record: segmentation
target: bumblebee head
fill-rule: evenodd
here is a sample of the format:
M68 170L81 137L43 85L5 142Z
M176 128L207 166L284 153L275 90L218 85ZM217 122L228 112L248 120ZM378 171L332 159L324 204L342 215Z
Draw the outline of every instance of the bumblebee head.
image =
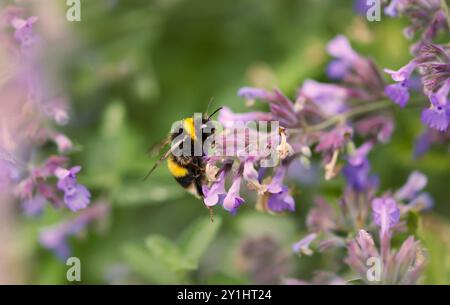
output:
M183 119L182 123L184 132L189 135L192 140L196 140L198 138L197 135L199 131L206 137L210 135L214 132L214 127L213 129L212 124L209 124L212 116L222 109L222 107L217 108L212 114L208 116L207 114L202 116L203 117L197 119L196 116ZM196 125L201 125L197 127Z

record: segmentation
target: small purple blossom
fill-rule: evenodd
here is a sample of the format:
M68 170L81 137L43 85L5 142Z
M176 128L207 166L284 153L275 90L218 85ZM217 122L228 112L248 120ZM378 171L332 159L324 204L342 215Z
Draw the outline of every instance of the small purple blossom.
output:
M76 174L81 170L81 166L74 166L70 170L59 168L56 171L56 175L59 179L57 185L60 190L64 191L64 201L69 208L70 209L75 212L76 211L86 208L90 201L90 193L85 186L77 183L76 178Z
M405 107L410 97L408 85L407 81L405 80L406 81L399 82L395 84L391 84L386 86L384 91L385 93L389 98L391 100L397 104L401 107Z
M205 185L203 185L202 192L203 190L204 198L204 202L206 206L210 207L218 204L222 204L224 199L226 195L225 184L225 178L226 172L222 171L216 181L212 184L210 188L209 188Z
M223 207L227 210L234 214L236 213L237 208L245 202L245 200L241 197L239 193L240 191L240 186L242 178L237 176L234 180L223 201Z
M407 181L403 187L398 190L395 194L395 197L399 200L405 200L403 199L411 200L417 196L418 192L420 192L427 184L427 178L424 174L420 173L422 172L414 171L409 176Z
M295 202L294 198L290 195L288 187L284 186L283 186L280 193L271 194L268 200L267 204L267 208L271 211L277 213L285 211L295 211Z

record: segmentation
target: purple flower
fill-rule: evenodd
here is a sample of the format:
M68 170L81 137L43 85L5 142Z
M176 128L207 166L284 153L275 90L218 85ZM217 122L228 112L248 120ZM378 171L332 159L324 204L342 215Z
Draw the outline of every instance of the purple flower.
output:
M63 260L67 259L70 255L71 250L67 239L69 236L77 234L86 227L86 225L95 220L99 220L105 216L109 210L108 205L103 203L98 203L83 211L75 218L65 222L57 224L57 225L43 229L40 233L39 241L46 248L55 252L58 257Z
M274 176L269 184L268 183L267 190L268 192L274 194L281 193L283 190L283 181L287 170L286 166L280 165L277 169Z
M415 60L413 60L398 70L384 69L385 72L389 74L394 81L398 82L402 82L410 79L412 73L417 66L417 64Z
M403 108L407 103L410 97L408 85L407 81L405 80L406 81L399 82L395 84L391 84L386 86L384 91L385 93L389 98L391 100Z
M313 233L309 234L301 240L296 243L292 246L292 250L294 253L303 254L308 256L312 255L313 251L310 248L310 244L317 238L317 234L316 233Z
M331 151L338 150L344 147L344 146L353 135L353 131L351 127L347 126L343 126L334 129L330 131L322 133L319 138L319 142L315 149L316 152L327 152Z
M77 183L76 178L76 174L81 170L81 166L75 166L69 170L61 168L58 168L55 173L59 180L57 186L60 190L64 191L64 201L69 208L74 212L87 207L90 201L90 193L85 186Z
M350 64L348 62L341 60L333 60L328 64L327 69L327 74L330 79L335 80L340 80L345 77L351 68Z
M234 180L223 201L223 207L227 210L234 214L236 213L237 208L245 202L245 201L242 197L241 198L239 193L240 191L240 186L242 178L243 177L236 177Z
M393 17L397 16L398 14L397 8L398 4L403 0L392 0L389 4L389 5L385 7L384 11L386 15Z
M268 200L267 207L270 211L277 213L285 211L295 211L295 203L294 199L290 194L287 186L282 186L282 188L281 192L273 194L271 194Z
M14 37L20 42L22 46L29 46L33 44L36 40L36 38L34 34L33 33L33 24L38 21L38 17L36 16L32 16L25 20L17 17L12 20L12 25L15 29Z
M359 56L352 48L348 40L345 36L341 35L338 35L332 40L328 43L327 47L327 51L330 55L334 57L342 60L350 64L354 63L355 61L359 60Z
M373 146L373 142L367 142L363 144L350 155L348 160L351 165L356 166L361 165L367 158L368 153L370 152Z
M348 186L354 190L358 192L363 192L369 189L374 189L378 184L378 178L374 175L370 175L371 167L369 161L365 158L361 163L357 165L353 165L349 164L344 167L342 171L343 174L346 179Z
M59 189L64 191L75 186L77 181L76 178L76 174L80 172L81 170L81 166L76 166L74 167L73 167L69 170L62 168L60 168L56 169L55 174L58 178L59 179L57 185Z
M268 101L272 100L275 98L273 93L265 89L250 87L244 87L240 89L239 88L238 95L240 97L242 97L249 100L254 100L258 99Z
M358 133L364 136L371 134L375 134L378 141L385 143L389 141L391 137L394 128L394 124L392 118L385 115L379 115L375 116L371 116L363 119L356 123L356 127L355 128Z
M422 172L414 171L409 176L407 181L404 186L403 186L395 193L395 197L399 200L405 200L403 199L411 200L426 186L427 182L427 178L424 174L420 173Z
M229 128L234 126L237 121L244 124L248 122L271 121L272 117L270 113L260 112L237 113L232 112L228 107L223 107L218 116L218 120L225 128Z
M70 151L73 147L73 145L71 141L68 137L63 134L59 133L54 136L53 139L57 146L59 154L60 153L64 153Z
M421 118L423 123L427 124L431 128L441 131L447 130L449 124L450 118L450 109L447 105L443 105L439 103L437 97L432 97L431 100L432 103L428 109L423 110Z
M374 222L381 228L380 232L382 236L387 234L390 228L397 224L400 218L400 212L396 202L393 198L386 197L384 198L375 198L372 202L372 214Z
M25 215L30 216L37 216L41 214L45 205L46 201L46 199L41 195L37 195L25 201L24 201L22 205Z
M320 83L313 80L305 80L301 89L300 95L314 102L320 109L325 115L335 115L344 111L348 108L345 101L349 98L349 90L343 87L337 85L331 84Z
M204 202L206 206L210 207L218 204L222 204L224 199L226 195L225 186L225 180L226 172L224 169L220 174L216 181L212 184L210 188L209 188L205 185L203 185L202 189L204 196Z
M250 189L254 189L258 191L260 194L264 193L266 189L265 186L261 185L258 171L254 168L253 159L254 158L249 158L244 162L243 175L244 180L246 180Z

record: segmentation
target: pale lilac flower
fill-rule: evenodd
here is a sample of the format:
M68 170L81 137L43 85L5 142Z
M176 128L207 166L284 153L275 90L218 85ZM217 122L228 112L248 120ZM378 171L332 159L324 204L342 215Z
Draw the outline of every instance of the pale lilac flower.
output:
M353 134L353 129L348 126L341 126L343 127L338 127L328 132L324 132L320 135L318 144L315 149L316 152L328 152L338 150L344 147L346 143L350 140Z
M381 256L371 235L364 230L360 230L356 238L351 240L347 247L348 255L345 261L353 271L357 273L362 281L368 284L415 284L419 279L425 268L426 260L423 252L418 241L415 241L413 236L408 237L402 244L397 251L390 251ZM374 265L368 265L369 259L378 259L381 267L380 278L369 279L367 275L369 274L369 268Z
M15 29L14 37L20 42L22 46L26 47L30 46L36 42L36 37L33 32L33 24L37 22L39 17L35 16L31 16L25 20L17 17L11 20L12 25Z
M226 176L226 172L224 169L219 175L219 176L215 182L209 188L205 185L203 185L202 189L204 197L204 202L206 206L210 207L218 204L222 204L226 194L225 185Z
M407 181L404 186L398 190L395 194L395 198L399 200L405 200L403 199L411 200L416 197L419 192L427 185L427 178L424 174L420 173L422 172L414 171L409 176Z
M317 234L315 233L311 233L296 243L292 246L292 251L295 253L301 254L309 256L313 254L313 252L310 248L310 244L317 238Z
M225 128L229 128L234 126L235 122L240 122L245 123L249 122L270 121L272 117L270 113L262 112L258 112L236 113L232 112L228 107L223 107L219 113L218 120L223 126Z
M234 214L236 213L238 207L244 203L245 201L239 194L240 190L240 186L242 178L237 176L234 180L223 201L223 207L227 210Z
M57 146L59 154L60 153L64 153L70 151L73 147L72 141L66 136L64 134L58 133L60 134L56 134L53 138Z
M275 99L275 95L271 92L265 89L250 87L244 87L238 90L238 96L242 97L249 100L254 100L258 99L263 100L270 101Z
M400 212L396 202L393 198L386 197L384 198L375 198L372 202L372 209L373 213L372 214L374 222L381 228L380 232L382 236L383 235L388 234L390 228L397 224L400 218Z
M367 262L369 258L379 258L379 253L375 245L375 243L371 235L367 231L363 230L359 230L357 236L348 243L347 248L348 253L345 262L354 270L362 277L360 278L366 279L368 267Z
M266 187L261 184L259 175L258 171L254 168L254 160L253 158L249 158L244 162L243 175L244 180L248 182L248 188L257 190L260 194L264 193L266 189Z
M282 192L283 188L283 181L287 170L286 166L280 165L277 169L274 176L271 181L268 185L266 190L270 193L275 194Z
M394 124L392 118L388 116L384 115L379 115L377 116L372 116L361 120L355 124L355 129L360 135L365 136L372 134L374 134L379 142L385 143L389 141L391 137L392 133L394 129Z
M335 115L344 111L349 107L346 104L347 99L350 97L350 93L348 89L334 84L330 84L320 83L313 80L305 80L300 90L299 95L305 98L310 100L317 105L320 109L322 113L328 116Z

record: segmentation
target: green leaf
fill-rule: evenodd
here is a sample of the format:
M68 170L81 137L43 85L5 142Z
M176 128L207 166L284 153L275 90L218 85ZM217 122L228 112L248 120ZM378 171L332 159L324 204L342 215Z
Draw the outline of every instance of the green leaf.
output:
M177 245L171 241L162 236L154 235L146 239L146 244L147 248L152 256L155 257L162 262L173 272L183 272L193 270L195 270L197 266L190 258L183 255Z
M415 235L419 226L419 219L420 217L418 213L414 211L409 211L406 216L406 221L408 232L409 233Z
M218 232L222 222L221 218L216 217L212 223L209 218L203 217L193 223L190 227L186 229L184 233L180 238L180 247L184 255L189 258L197 265L201 257L214 239Z
M122 248L122 252L125 260L130 267L139 275L145 279L153 283L160 284L168 284L179 283L184 282L182 278L178 275L170 270L156 257L147 251L144 247L140 247L135 245L127 245Z
M169 184L165 184L145 181L131 184L127 184L123 186L114 193L113 198L114 204L121 206L140 206L150 204L157 204L163 202L180 198L184 195L184 190L181 188L173 181Z

